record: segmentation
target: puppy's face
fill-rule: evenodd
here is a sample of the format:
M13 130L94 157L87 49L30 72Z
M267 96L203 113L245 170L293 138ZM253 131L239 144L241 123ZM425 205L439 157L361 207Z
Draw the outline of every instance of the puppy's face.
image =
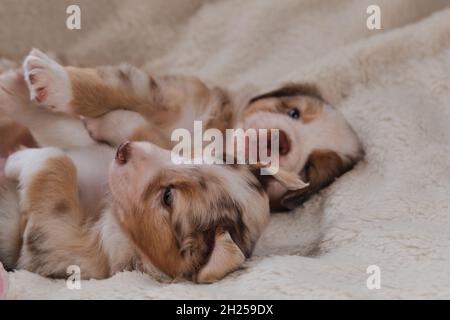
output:
M306 85L289 85L276 90L253 98L244 111L242 126L246 129L250 128L279 129L280 133L279 145L280 167L290 172L298 173L310 186L299 191L291 192L273 180L269 181L265 186L270 198L271 208L277 210L292 209L298 206L314 193L331 183L334 179L348 170L363 156L362 147L355 133L340 112L322 99L320 94L314 87Z
M198 282L211 282L219 279L239 267L250 254L266 223L269 215L269 205L267 197L255 177L244 167L201 165L176 165L171 162L170 152L144 142L124 143L119 147L115 161L111 164L109 181L114 205L114 211L123 229L135 245L142 258L171 277L188 277Z

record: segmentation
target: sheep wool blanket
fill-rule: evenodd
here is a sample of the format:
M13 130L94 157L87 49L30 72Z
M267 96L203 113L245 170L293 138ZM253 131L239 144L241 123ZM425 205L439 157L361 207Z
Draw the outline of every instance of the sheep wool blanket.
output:
M282 0L194 0L188 1L166 0L113 0L77 1L81 9L81 30L66 29L66 9L73 1L57 0L25 1L3 0L0 7L0 72L17 65L33 46L50 53L63 63L81 66L91 66L129 62L150 71L194 75L220 85L237 88L250 84L265 89L287 81L312 82L318 86L327 100L341 110L363 142L366 153L365 160L294 212L274 215L253 256L242 269L213 284L199 285L186 281L167 283L138 272L120 272L108 280L82 280L80 289L68 288L65 280L51 280L23 270L9 273L8 299L336 299L405 299L450 298L450 1L446 0ZM370 30L367 26L367 6L377 4L381 10L381 30Z

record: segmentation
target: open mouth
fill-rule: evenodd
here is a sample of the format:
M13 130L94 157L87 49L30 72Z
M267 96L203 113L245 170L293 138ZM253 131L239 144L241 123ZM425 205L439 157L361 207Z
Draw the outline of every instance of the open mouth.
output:
M275 156L272 151L273 149L273 145L272 140L276 139L275 132L269 129L268 128L266 137L267 141L266 142L266 150L261 150L261 147L259 143L260 135L257 135L256 145L257 155L257 160L260 161L261 155L265 155L269 157ZM278 131L279 135L278 136L278 156L285 156L290 152L291 148L291 142L286 132L280 129ZM246 139L246 156L249 160L250 144L248 137Z
M289 138L285 131L281 130L279 130L279 154L283 156L288 154L290 151L291 147L291 143Z
M284 131L280 129L279 132L278 130L279 134L278 152L280 156L283 156L288 154L290 150L291 146L290 140L288 136ZM273 136L274 132L271 131L273 130L269 130L269 134L267 136L267 155L270 156L272 155L272 140L277 138Z

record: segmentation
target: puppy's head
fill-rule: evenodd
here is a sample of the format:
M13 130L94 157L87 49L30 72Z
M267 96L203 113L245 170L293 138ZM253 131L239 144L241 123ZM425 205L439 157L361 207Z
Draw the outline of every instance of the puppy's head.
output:
M148 262L171 277L187 277L201 283L214 281L220 279L228 273L238 268L251 254L255 244L266 224L269 216L269 201L261 185L249 169L244 166L194 165L176 165L171 162L170 152L145 142L126 142L119 147L115 161L111 164L109 182L113 200L115 214L124 231L135 245L143 260Z
M356 162L362 158L364 153L360 142L356 134L340 112L323 100L322 96L314 86L308 85L289 84L277 90L260 95L253 98L243 112L243 121L241 125L244 129L280 129L279 142L280 167L290 172L298 173L303 180L309 183L309 187L294 191L289 191L274 180L269 180L264 186L269 195L272 209L279 210L292 209L300 205L316 192L330 184L336 178L352 168Z

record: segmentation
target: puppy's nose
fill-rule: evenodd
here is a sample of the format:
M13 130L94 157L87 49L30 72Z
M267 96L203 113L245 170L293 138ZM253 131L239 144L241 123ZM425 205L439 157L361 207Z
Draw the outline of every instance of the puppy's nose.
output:
M127 163L130 157L131 153L131 142L129 141L124 141L118 148L116 154L116 160L118 164L123 165Z

